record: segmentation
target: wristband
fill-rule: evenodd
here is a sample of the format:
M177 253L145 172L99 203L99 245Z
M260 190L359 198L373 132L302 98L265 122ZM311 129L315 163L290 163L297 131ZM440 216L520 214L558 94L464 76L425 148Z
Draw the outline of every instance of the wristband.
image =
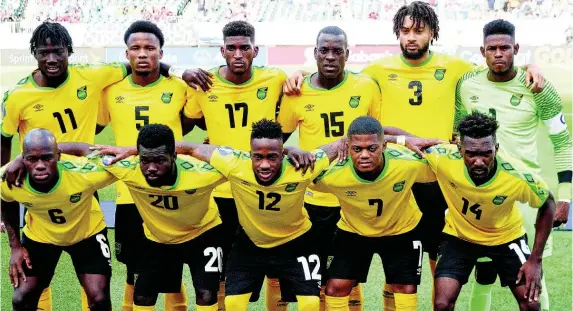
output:
M400 135L396 137L396 143L400 145L405 146L406 141L406 137L404 135Z
M170 76L180 78L178 79L182 79L182 76L185 71L184 69L178 68L174 66L171 66L168 72Z
M558 186L558 201L569 202L571 201L572 197L572 183L568 182L564 182L566 183L560 183Z

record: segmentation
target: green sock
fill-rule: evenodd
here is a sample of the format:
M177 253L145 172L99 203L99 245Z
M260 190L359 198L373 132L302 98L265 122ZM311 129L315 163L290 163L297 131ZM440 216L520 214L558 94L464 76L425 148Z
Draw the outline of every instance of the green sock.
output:
M469 311L490 311L492 298L491 297L492 285L482 285L478 283L474 279L472 293L470 301L470 306Z

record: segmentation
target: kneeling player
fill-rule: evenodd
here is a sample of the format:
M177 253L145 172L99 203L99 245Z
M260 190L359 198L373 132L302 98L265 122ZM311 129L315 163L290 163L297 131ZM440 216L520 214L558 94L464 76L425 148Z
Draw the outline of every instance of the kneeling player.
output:
M538 299L541 288L542 258L544 247L552 227L555 208L555 202L546 185L539 177L524 170L516 160L508 159L497 153L496 132L498 125L494 118L475 112L461 120L458 126L460 137L460 146L439 146L432 148L426 157L436 176L448 204L444 237L440 245L435 277L436 297L433 310L453 310L462 286L467 282L470 274L478 259L484 257L491 258L503 286L509 286L519 305L520 310L540 310ZM538 208L534 246L531 253L527 245L522 217L516 205L516 200Z
M382 127L376 119L369 117L359 117L350 124L347 134L348 138L349 157L342 162L332 166L321 174L314 182L317 190L332 193L340 200L342 217L338 224L338 229L335 235L333 250L334 256L329 268L329 278L326 289L326 310L349 310L348 301L352 287L358 282L365 282L368 274L373 254L378 253L381 257L387 284L395 295L396 309L400 311L417 310L417 287L420 283L421 273L422 245L419 224L422 215L413 198L411 188L416 183L435 182L435 177L426 161L413 152L397 145L386 146Z
M26 167L28 174L22 186L9 188L6 182L2 182L1 192L2 206L2 215L8 233L11 250L10 279L15 288L12 302L14 310L35 311L42 291L49 286L62 251L66 251L70 254L76 273L86 293L90 310L95 311L111 311L110 288L111 267L110 254L103 214L96 199L92 196L96 190L114 182L115 178L110 174L89 163L85 158L72 158L68 161L60 160L60 153L54 137L48 130L37 129L29 132L24 138L22 160L16 159ZM19 203L27 207L26 221L21 242L19 238L18 217Z

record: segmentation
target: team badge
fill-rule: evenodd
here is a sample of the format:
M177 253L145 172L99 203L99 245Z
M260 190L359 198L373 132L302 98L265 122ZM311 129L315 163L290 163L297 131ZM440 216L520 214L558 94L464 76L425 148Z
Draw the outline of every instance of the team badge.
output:
M523 96L524 95L512 95L511 99L510 100L510 104L513 106L518 106L520 103Z
M439 81L443 80L445 76L446 70L447 69L436 69L436 70L434 74L435 79Z
M286 185L285 190L287 192L292 192L297 189L298 183L291 183Z
M197 189L189 189L184 191L185 193L190 195L195 193Z
M394 192L400 192L404 189L405 181L405 180L398 182L394 184L393 189Z
M87 96L87 86L84 86L77 89L77 98L81 100L84 100Z
M258 89L256 94L258 99L262 100L266 98L268 89L268 87L263 87Z
M75 203L79 202L81 198L81 194L83 193L80 192L75 194L74 194L70 196L70 201L71 203Z
M185 161L180 164L182 168L184 168L186 170L192 169L194 166L194 165L186 161Z
M497 195L492 201L492 203L496 205L500 205L504 203L504 202L507 198L507 196L501 195Z
M172 98L173 93L169 92L164 92L163 94L162 92L161 98L162 102L166 104L170 103Z
M350 107L355 108L359 106L359 104L361 96L351 96L349 103Z

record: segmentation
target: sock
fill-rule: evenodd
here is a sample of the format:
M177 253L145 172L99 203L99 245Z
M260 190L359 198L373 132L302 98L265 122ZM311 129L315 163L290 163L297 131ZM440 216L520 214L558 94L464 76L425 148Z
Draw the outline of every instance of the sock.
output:
M434 305L435 301L435 292L434 279L437 262L436 260L429 259L429 263L431 271L432 279L432 305Z
M196 305L196 311L218 311L218 304L214 304L210 306L202 306Z
M357 284L356 286L352 288L349 298L349 310L352 311L362 311L364 310L363 305L364 298L361 284Z
M133 311L155 311L155 306L143 306L133 305Z
M492 295L491 295L493 284L489 285L483 285L474 280L472 292L470 300L470 306L469 311L490 311L492 298Z
M48 287L43 290L39 300L37 309L39 310L46 311L52 311L52 300L51 287Z
M89 305L86 293L83 287L80 287L81 291L81 299L82 311L89 311Z
M320 297L319 295L320 303L319 311L326 311L325 294L326 286L321 286Z
M417 311L417 294L412 294L394 293L396 307L396 311Z
M334 297L326 295L325 298L326 310L329 311L349 311L348 303L349 299L349 296L339 297Z
M386 284L384 284L382 295L383 297L383 310L386 311L396 311L395 298L394 294L392 291L390 286Z
M544 275L541 280L541 284L540 284L542 289L541 293L539 297L539 301L541 309L541 311L549 311L550 307L549 301L548 290L545 279Z
M246 311L248 307L249 303L250 295L251 297L252 293L245 293L247 294L235 295L229 295L225 296L225 307L227 310L240 311Z
M218 304L218 311L225 311L225 281L221 281L220 284L220 286L217 294Z
M133 297L134 291L134 285L131 285L126 283L124 289L123 301L121 307L121 311L134 311Z
M267 278L266 283L265 299L266 307L266 311L288 311L288 303L282 302L282 296L280 290L280 285L278 279Z
M298 296L297 294L296 298L297 298L298 305L297 307L298 311L315 311L319 309L320 302L320 298L316 296Z
M187 300L186 288L182 282L181 288L179 293L171 293L165 294L164 299L164 311L187 311Z

